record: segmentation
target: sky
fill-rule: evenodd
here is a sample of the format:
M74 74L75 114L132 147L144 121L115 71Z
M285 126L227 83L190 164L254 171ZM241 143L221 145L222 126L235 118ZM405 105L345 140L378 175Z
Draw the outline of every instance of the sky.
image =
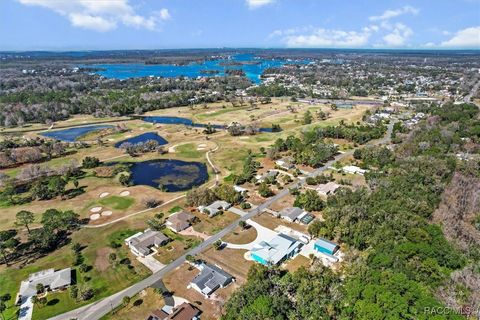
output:
M480 0L336 0L332 1L322 0L0 0L0 50L100 50L123 49L204 48L232 47L284 48L391 48L414 49L480 49Z

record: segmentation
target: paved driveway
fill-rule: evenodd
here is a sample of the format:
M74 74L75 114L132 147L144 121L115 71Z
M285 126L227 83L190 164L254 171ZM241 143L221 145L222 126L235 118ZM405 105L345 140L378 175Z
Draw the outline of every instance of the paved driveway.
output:
M277 235L278 234L274 231L261 225L254 221L250 219L246 221L251 227L255 228L257 232L257 236L255 240L247 244L236 244L226 243L226 248L236 249L251 250L254 246L262 241L268 241L272 239L273 237Z
M31 297L26 297L22 298L22 303L20 307L19 313L18 320L29 320L32 318L33 310L33 304L31 300Z
M165 265L161 263L151 255L149 255L144 258L140 257L137 257L138 262L139 261L154 273L164 268L166 266Z
M243 216L247 214L248 213L240 209L233 207L231 207L227 210L229 211L240 216Z

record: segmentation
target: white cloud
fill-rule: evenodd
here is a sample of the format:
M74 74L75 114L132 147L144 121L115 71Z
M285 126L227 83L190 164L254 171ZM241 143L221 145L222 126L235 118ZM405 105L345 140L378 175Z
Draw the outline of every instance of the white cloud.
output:
M70 21L73 26L78 27L95 30L103 32L111 30L116 28L117 26L116 22L109 20L103 18L99 16L93 16L86 14L77 14L73 13L68 16Z
M164 20L168 20L172 17L171 16L168 9L164 8L160 10L159 14L161 19Z
M73 26L103 32L109 31L115 29L119 23L128 26L138 28L143 28L151 30L155 30L160 21L170 19L170 15L168 9L163 9L149 16L143 16L136 13L133 7L129 4L129 0L67 0L63 1L49 0L16 0L24 5L39 6L49 9L67 18Z
M448 40L441 43L441 47L464 48L480 48L480 26L475 27L470 27L456 32L452 38Z
M393 47L397 47L405 45L408 39L413 33L413 31L408 27L401 23L397 23L393 29L393 31L383 37L386 46Z
M373 16L369 17L369 20L374 21L382 21L387 20L406 14L411 14L415 15L419 13L419 9L409 6L404 6L404 7L397 9L390 9L385 11L382 15L378 16Z
M314 30L308 34L287 35L283 39L288 47L345 47L349 48L360 47L367 45L370 36L370 32L345 31L319 28Z
M254 9L267 5L271 4L275 2L275 0L246 0L247 4L250 7L248 8Z

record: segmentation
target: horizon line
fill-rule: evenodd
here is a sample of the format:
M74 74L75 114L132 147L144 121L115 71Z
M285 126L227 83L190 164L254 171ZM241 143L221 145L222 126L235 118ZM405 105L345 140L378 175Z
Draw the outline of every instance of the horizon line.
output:
M290 48L282 47L231 47L225 46L223 47L199 47L169 48L143 48L113 49L84 49L78 48L66 49L68 48L60 49L0 49L0 53L8 53L13 52L17 53L28 52L54 52L58 53L73 52L94 52L117 51L162 51L185 50L346 50L351 51L360 50L383 51L480 51L480 48L371 48L367 47L361 48L326 47L294 47Z

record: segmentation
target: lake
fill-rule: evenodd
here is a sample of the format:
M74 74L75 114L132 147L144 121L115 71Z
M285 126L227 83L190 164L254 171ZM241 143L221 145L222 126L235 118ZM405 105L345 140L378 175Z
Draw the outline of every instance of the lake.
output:
M167 116L146 116L141 119L146 122L164 124L169 124L182 125L194 127L205 128L208 124L195 123L190 119L181 117ZM217 129L226 129L226 125L218 125L212 124L211 126ZM260 132L272 132L272 128L259 128Z
M309 62L305 60L299 61L291 61L275 59L261 59L256 57L252 54L239 54L233 56L229 59L207 60L200 63L195 62L185 65L164 64L150 65L139 63L113 64L100 64L84 65L78 66L86 68L91 67L102 69L93 72L99 75L109 78L123 79L152 76L169 78L182 76L190 78L196 78L200 76L206 76L205 71L213 71L217 73L212 76L225 76L225 71L229 69L242 69L246 77L256 84L261 82L260 76L267 68L280 67L286 64L305 64Z
M141 162L131 163L131 182L135 185L148 185L157 188L161 185L167 191L171 192L184 191L191 189L192 187L201 185L208 181L208 170L206 164L199 162L188 162L179 160L161 159L157 159Z
M141 143L143 143L149 140L153 140L158 142L159 145L164 145L168 144L168 141L154 132L147 132L134 137L129 138L118 142L115 145L116 148L118 148L124 143L131 143L134 145Z
M110 125L93 125L95 126L90 126L76 127L67 129L52 131L48 131L40 133L40 135L50 138L68 142L72 142L76 141L80 137L85 135L88 133L108 128L114 127Z

